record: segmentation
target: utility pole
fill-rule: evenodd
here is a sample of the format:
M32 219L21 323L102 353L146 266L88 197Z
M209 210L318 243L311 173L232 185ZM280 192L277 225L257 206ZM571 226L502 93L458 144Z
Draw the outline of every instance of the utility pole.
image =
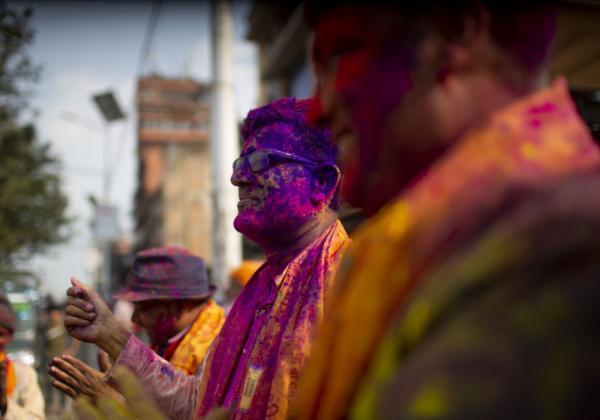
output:
M112 165L109 154L110 149L109 144L109 126L112 122L124 119L125 115L121 109L114 95L110 90L93 96L92 98L98 109L103 117L104 122L103 155L103 190L100 204L95 207L95 234L98 246L102 251L103 256L102 272L98 286L99 292L105 296L109 296L111 280L111 255L112 257L111 246L112 242L117 239L118 231L118 219L117 208L110 205L109 201L110 185L112 174Z
M238 191L230 182L232 163L239 155L238 133L235 109L235 97L233 77L233 24L230 4L228 0L213 0L212 5L212 57L213 75L211 127L210 141L213 176L213 201L214 205L213 242L213 278L221 293L226 290L229 284L229 271L241 263L242 247L241 237L233 227L233 221L237 213Z

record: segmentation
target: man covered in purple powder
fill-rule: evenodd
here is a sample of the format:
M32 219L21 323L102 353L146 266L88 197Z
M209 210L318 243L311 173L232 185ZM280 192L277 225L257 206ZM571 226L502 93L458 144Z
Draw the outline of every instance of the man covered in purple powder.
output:
M349 240L337 217L337 192L341 177L336 161L336 150L328 130L311 127L306 123L306 114L311 101L285 98L250 112L242 127L244 143L240 158L233 163L232 183L239 187L238 215L234 222L236 229L263 247L267 260L250 280L236 301L220 333L209 352L201 379L179 374L138 340L110 321L110 312L95 292L75 280L68 293L65 323L72 336L84 341L96 343L116 360L116 364L128 366L144 382L162 410L171 418L189 418L206 415L218 406L229 410L232 418L257 419L286 417L289 405L295 394L297 379L311 348L311 342L315 328L323 316L323 306L339 257Z

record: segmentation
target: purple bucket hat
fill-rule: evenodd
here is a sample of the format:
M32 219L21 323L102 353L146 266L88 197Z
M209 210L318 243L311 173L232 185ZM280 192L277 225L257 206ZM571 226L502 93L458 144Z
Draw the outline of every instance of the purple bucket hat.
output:
M217 288L209 282L207 271L203 259L193 255L184 249L177 247L169 246L165 247L147 249L136 254L133 266L128 276L128 287L113 294L113 298L134 302L150 300L199 300L211 297Z

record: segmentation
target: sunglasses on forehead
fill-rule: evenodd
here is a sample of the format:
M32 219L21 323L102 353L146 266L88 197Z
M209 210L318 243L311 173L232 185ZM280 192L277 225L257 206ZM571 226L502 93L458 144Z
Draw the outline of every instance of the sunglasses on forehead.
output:
M312 167L316 167L329 163L323 162L319 162L292 154L272 149L260 149L239 158L233 162L233 170L236 171L244 165L248 165L253 172L258 172L267 169L276 164L284 162L297 162Z

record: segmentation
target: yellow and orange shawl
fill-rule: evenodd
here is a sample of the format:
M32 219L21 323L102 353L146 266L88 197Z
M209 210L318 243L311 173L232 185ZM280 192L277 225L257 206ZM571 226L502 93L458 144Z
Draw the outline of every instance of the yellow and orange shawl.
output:
M600 165L600 153L572 103L564 80L559 79L553 86L514 103L492 115L487 124L466 134L420 180L361 227L353 238L355 244L349 250L336 281L336 289L309 361L300 382L294 418L328 420L354 416L362 419L359 403L364 402L369 390L361 389L388 324L403 306L408 296L428 272L442 263L462 238L466 237L485 215L495 210L507 191L513 188L543 186L569 175L593 170ZM425 310L412 315L408 340L417 337L430 314Z
M223 309L212 300L210 300L191 326L185 335L172 356L169 361L175 368L189 375L194 375L202 363L213 341L219 333L225 321L225 317Z

